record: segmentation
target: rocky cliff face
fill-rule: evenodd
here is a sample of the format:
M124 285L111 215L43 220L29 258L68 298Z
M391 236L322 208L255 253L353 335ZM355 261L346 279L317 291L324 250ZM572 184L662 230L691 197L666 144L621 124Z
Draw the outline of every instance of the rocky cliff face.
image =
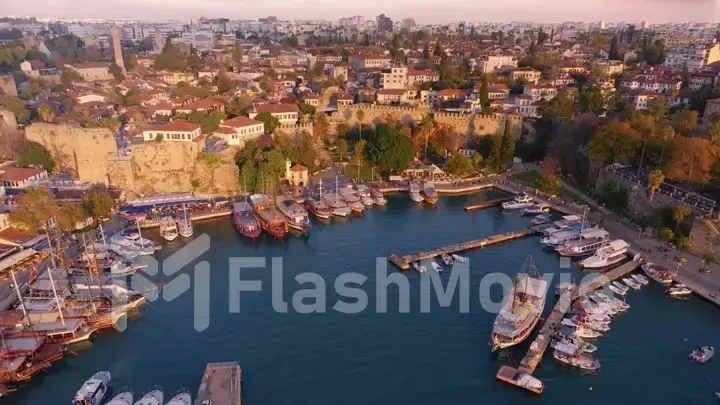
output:
M203 154L201 144L196 142L148 142L132 146L132 156L119 156L115 140L110 130L103 128L82 128L77 126L36 123L28 128L26 134L28 139L41 143L48 149L58 165L76 174L81 181L107 184L140 195L146 195L162 192L194 192L212 195L230 195L238 192L238 170L234 162L235 149L230 149L221 154Z
M107 179L109 155L116 155L118 151L116 141L111 131L106 128L83 128L79 126L67 125L59 125L43 123L35 123L25 129L27 139L42 144L50 153L57 166L73 173L82 181L86 182L104 184Z

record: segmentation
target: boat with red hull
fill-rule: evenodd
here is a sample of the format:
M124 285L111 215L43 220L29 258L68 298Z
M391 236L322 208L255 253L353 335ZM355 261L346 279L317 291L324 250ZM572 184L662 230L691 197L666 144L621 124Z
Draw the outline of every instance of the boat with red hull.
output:
M274 205L272 201L267 195L261 194L255 194L250 196L250 201L257 216L262 229L271 236L278 239L283 239L286 235L288 231L287 221L283 215Z
M233 221L236 228L242 235L252 239L258 238L262 232L260 221L250 205L246 202L235 202L233 205Z

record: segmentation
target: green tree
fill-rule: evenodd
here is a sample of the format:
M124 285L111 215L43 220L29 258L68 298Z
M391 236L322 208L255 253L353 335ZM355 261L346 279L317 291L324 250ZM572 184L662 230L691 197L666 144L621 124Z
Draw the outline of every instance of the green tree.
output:
M671 242L674 238L675 236L674 232L670 229L666 227L665 227L661 229L660 228L659 235L661 239L662 240L667 243Z
M548 34L544 32L542 28L540 28L540 30L537 36L537 44L540 45L544 43L548 38Z
M650 99L647 104L652 116L662 120L668 114L667 101L665 97L659 96Z
M487 159L489 164L498 170L502 164L502 136L496 135L489 135L490 145L488 159Z
M445 163L445 171L451 174L458 176L466 176L475 172L474 166L470 160L461 153L454 153L448 157Z
M24 123L30 117L30 113L23 102L19 98L5 95L0 97L0 105L5 108L12 112L15 116L18 123Z
M64 233L73 232L76 228L77 224L84 222L87 218L87 216L79 205L73 203L65 202L58 207L56 218L56 224L59 231Z
M502 166L505 167L512 163L515 153L516 146L512 130L512 125L509 119L505 119L505 126L501 141L501 157L500 157Z
M706 268L712 265L716 262L716 254L714 250L709 250L704 253L702 257L705 263L705 268Z
M87 194L85 195L81 201L80 206L87 216L92 217L98 222L99 218L110 214L117 206L116 202L112 198L108 192L104 190L92 190Z
M120 66L119 66L115 62L111 63L108 69L110 73L114 76L115 80L119 82L124 81L125 77Z
M227 75L225 71L221 70L218 75L216 79L216 85L219 93L224 93L232 89L233 83Z
M347 156L348 150L348 145L346 140L344 139L340 139L337 145L337 149L338 155L341 161Z
M692 214L692 208L688 205L683 203L674 207L672 214L672 217L676 224L675 229L676 233L678 231L680 224Z
M489 87L487 74L483 74L482 77L481 87L480 91L480 95L479 95L482 106L486 106L489 100Z
M399 126L385 123L381 123L376 126L374 135L368 143L367 150L367 155L370 162L384 170L391 172L398 172L406 169L412 161L414 157L412 140L400 131Z
M47 230L47 220L53 217L57 214L58 206L53 196L47 190L39 188L31 187L26 190L14 208L9 214L9 221L11 225L27 232L33 235L43 230Z
M426 60L430 59L431 55L430 56L429 43L426 41L423 48L423 58Z
M356 117L359 123L359 138L362 139L362 127L365 115L364 111L362 109L358 109L356 112Z
M672 115L672 123L673 127L677 133L687 136L694 130L698 127L698 112L690 110L681 110Z
M606 99L601 89L597 87L586 87L580 94L580 104L584 112L599 115L604 114L607 110L606 103Z
M157 55L154 64L155 69L159 70L180 71L186 71L188 64L179 46L172 44L169 37L164 47L160 54Z
M201 125L203 133L207 134L212 132L218 129L222 120L226 118L225 112L218 110L210 114L205 114L201 112L196 111L187 116L188 121L196 124Z
M42 145L33 141L25 140L17 160L18 164L23 167L35 167L42 168L50 172L54 169L54 162L48 150Z
M627 189L617 182L613 181L608 181L603 183L598 189L596 193L598 197L598 201L610 209L617 212L624 212L627 206L628 200L628 193Z
M55 109L49 105L47 104L43 104L37 108L38 116L39 116L43 122L51 122L55 119L56 113Z
M544 107L540 109L540 115L545 119L549 119L553 120L558 119L568 119L572 118L574 111L574 107L572 99L565 93L561 92L556 96Z
M657 168L649 173L648 178L648 187L651 191L650 201L652 201L656 192L658 191L660 187L663 183L665 179L665 177L662 171Z
M623 122L612 121L609 124L602 126L594 132L588 146L589 157L592 162L601 165L615 163L628 164L635 155L637 147L640 142L640 134L627 123Z
M299 103L298 106L299 108L301 113L305 115L310 115L315 114L316 109L317 108L313 106L305 103Z
M363 163L365 159L366 150L367 146L367 141L363 139L361 139L355 144L354 149L354 160L359 164Z
M265 112L258 114L255 118L255 120L262 121L265 125L265 131L269 133L274 133L276 128L280 126L280 121L269 113Z
M312 136L308 131L303 131L300 137L297 155L298 157L296 162L300 164L311 169L315 166L315 162L318 156Z
M233 98L227 107L226 110L229 114L234 116L241 115L247 115L247 109L253 105L249 99L245 98Z

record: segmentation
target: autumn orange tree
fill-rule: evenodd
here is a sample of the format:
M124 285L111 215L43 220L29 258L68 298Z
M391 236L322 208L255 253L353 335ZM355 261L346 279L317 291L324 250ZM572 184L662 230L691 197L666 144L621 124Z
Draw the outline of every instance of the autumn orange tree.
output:
M712 169L716 161L716 149L708 139L698 138L690 138L682 137L675 140L671 161L669 165L668 178L675 181L688 183L705 184L710 181Z
M592 163L599 165L618 163L626 164L630 162L635 155L638 145L641 141L641 137L637 130L625 122L621 122L613 121L606 125L601 127L595 131L588 145L588 155Z

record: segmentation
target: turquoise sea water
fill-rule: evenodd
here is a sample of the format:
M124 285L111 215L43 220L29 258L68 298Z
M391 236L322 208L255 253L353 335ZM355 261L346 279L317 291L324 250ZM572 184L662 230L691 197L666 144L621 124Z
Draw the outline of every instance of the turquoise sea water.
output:
M720 358L703 365L690 363L687 356L695 348L709 343L719 346L718 309L697 298L684 301L668 299L658 284L630 292L626 301L633 307L611 324L611 330L596 342L602 369L595 374L582 374L558 364L548 354L534 375L545 381L545 392L537 398L494 379L499 366L521 360L530 341L501 354L491 354L487 343L495 315L482 311L478 291L482 276L492 272L517 273L527 255L531 253L541 273L560 271L556 254L543 251L536 236L465 253L470 259L471 302L469 314L458 311L458 294L450 307L440 307L434 298L430 313L420 313L420 274L407 272L410 288L410 313L398 313L398 289L391 287L387 313L374 313L376 256L384 260L391 252L402 255L526 227L529 219L496 208L472 213L463 212L466 204L497 195L481 194L441 198L437 208L413 204L405 195L391 196L387 208L374 208L365 217L323 224L315 223L309 238L292 237L283 242L261 240L254 245L239 237L228 218L196 225L196 236L206 232L212 239L211 249L201 259L211 262L211 312L209 329L199 333L193 329L193 294L185 294L170 302L159 300L148 305L124 332L105 332L96 337L91 345L78 350L79 356L69 356L15 394L0 400L0 404L34 405L69 404L76 390L97 370L111 370L115 387L128 386L138 394L154 384L163 386L167 395L184 386L195 393L207 362L238 361L243 369L243 401L253 404L349 404L518 404L532 401L539 404L577 403L588 404L717 404L714 392L720 390ZM271 304L271 268L247 270L242 277L263 281L263 291L240 293L241 313L229 314L228 257L283 257L284 300L291 303L294 292L310 287L298 284L294 277L303 272L319 272L328 284L328 312L323 314L300 314L290 309L288 314L275 313ZM368 310L351 316L330 309L337 300L352 301L337 294L332 285L338 275L351 271L368 276L363 286L371 304ZM180 248L186 241L175 241L157 254L162 259ZM499 302L502 290L493 287L489 298ZM555 304L550 292L546 312ZM447 271L440 276L445 282L450 277ZM398 272L390 264L387 271Z

